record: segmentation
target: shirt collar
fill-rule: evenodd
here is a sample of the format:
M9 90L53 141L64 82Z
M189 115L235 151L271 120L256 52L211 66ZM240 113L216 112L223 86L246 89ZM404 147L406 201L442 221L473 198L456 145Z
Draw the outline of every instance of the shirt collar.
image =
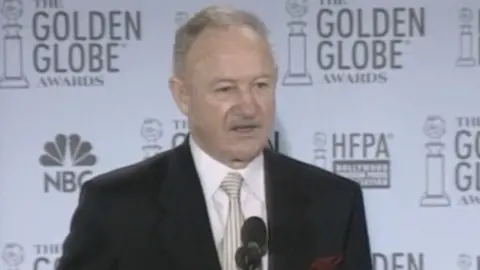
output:
M230 172L238 172L244 177L244 186L257 198L261 201L265 201L264 172L263 168L264 166L264 162L263 153L256 157L252 162L248 164L246 168L239 170L234 170L223 164L213 158L200 148L193 137L194 136L189 136L189 142L192 154L193 160L205 194L207 198L212 198L219 187L224 177Z

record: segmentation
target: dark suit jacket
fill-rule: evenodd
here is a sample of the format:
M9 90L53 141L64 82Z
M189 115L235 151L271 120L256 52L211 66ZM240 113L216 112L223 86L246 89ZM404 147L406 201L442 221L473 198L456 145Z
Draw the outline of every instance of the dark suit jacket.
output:
M57 270L221 270L214 242L203 192L193 161L187 139L181 146L135 164L100 175L83 184L78 205L72 218L70 231L64 242L62 255ZM265 149L266 194L269 235L269 269L280 270L307 270L318 257L337 256L343 258L337 269L352 270L372 270L371 258L362 193L358 184L323 170Z

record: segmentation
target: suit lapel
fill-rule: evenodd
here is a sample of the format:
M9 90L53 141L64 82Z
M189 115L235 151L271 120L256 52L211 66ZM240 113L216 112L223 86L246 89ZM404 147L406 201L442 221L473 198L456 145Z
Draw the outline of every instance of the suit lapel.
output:
M172 152L172 158L168 165L168 173L159 195L159 202L165 213L158 226L158 235L162 244L165 248L173 257L174 261L178 262L178 269L210 269L212 270L221 269L208 216L207 208L199 177L197 174L193 159L190 150L187 138L184 143Z
M311 225L308 221L308 211L310 203L310 199L307 187L300 185L305 182L295 178L297 174L294 170L295 166L289 166L279 154L266 150L265 153L265 174L267 211L269 232L269 269L281 270L282 269L308 269L310 257L313 250L313 241Z

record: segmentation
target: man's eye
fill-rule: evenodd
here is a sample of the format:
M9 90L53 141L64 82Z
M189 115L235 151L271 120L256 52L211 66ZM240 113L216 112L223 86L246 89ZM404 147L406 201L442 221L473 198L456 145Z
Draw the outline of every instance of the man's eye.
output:
M267 83L263 82L260 82L256 83L256 86L259 88L266 88L270 85Z
M220 87L215 90L218 92L227 92L232 90L234 88L230 86L223 86L225 87Z

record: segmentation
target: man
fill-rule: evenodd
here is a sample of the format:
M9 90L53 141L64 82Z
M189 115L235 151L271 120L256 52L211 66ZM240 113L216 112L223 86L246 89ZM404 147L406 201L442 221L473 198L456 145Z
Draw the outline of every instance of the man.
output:
M263 269L288 270L312 269L317 266L321 269L371 270L370 248L361 189L358 184L315 167L271 151L265 147L274 122L277 75L276 63L266 37L266 29L260 20L247 12L215 7L209 7L199 12L177 31L174 46L173 75L170 81L171 92L181 112L187 116L191 133L182 145L145 161L98 176L83 185L78 206L72 218L71 229L66 239L58 270L137 270L236 269L234 255L240 244L239 229L246 218L253 216L261 217L268 225L268 253L263 259Z

